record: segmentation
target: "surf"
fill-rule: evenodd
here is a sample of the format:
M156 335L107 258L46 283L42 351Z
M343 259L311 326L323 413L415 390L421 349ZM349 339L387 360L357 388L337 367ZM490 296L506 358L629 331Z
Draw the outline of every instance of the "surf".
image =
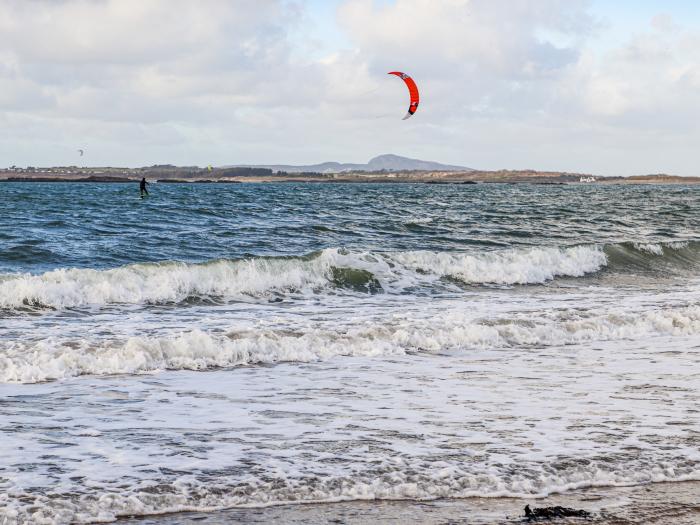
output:
M444 278L452 278L468 284L537 284L562 276L581 276L598 271L606 264L606 255L597 247L515 249L474 254L422 251L394 252L350 251L339 248L330 248L297 257L255 257L231 260L216 260L204 263L171 262L134 264L106 270L75 268L59 269L39 274L0 274L0 308L10 309L31 307L56 309L119 304L157 304L178 303L197 298L210 298L228 300L330 293L401 293L410 288L438 284Z
M476 318L469 304L453 305L451 311L440 308L404 314L392 313L383 317L356 318L349 323L335 317L295 325L295 317L286 318L280 315L264 323L254 321L240 322L226 330L207 331L196 329L157 336L112 337L96 339L90 336L61 338L47 337L36 340L14 340L0 342L0 382L31 383L88 375L134 374L153 373L164 370L205 370L287 362L298 363L321 361L339 357L369 357L508 349L553 348L599 342L626 340L643 340L658 336L679 337L700 335L700 306L688 304L672 308L631 310L627 308L581 311L574 308L508 313Z

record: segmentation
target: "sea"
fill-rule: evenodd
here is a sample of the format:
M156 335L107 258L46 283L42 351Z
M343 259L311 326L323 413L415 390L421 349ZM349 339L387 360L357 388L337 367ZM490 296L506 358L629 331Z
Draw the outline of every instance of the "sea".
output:
M615 495L650 489L661 502L690 493L683 509L700 520L700 418L700 187L687 185L388 184L294 183L262 184L151 184L149 197L140 199L137 183L0 183L0 524L135 523L319 522L464 523L516 523L525 503L535 507L555 496L600 518L615 515Z

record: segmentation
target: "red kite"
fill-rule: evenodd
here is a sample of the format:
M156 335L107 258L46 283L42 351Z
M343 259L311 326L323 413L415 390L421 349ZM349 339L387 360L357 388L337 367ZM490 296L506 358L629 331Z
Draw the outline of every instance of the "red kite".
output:
M410 118L416 111L418 107L419 103L419 92L416 84L412 78L408 75L402 72L395 71L393 72L389 72L388 74L397 76L402 79L405 83L409 91L410 97L410 103L408 111L403 120Z

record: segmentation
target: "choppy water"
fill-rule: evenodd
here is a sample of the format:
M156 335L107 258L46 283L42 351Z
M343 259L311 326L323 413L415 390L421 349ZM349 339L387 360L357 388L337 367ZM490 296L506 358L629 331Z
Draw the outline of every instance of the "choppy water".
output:
M0 184L0 521L62 523L112 520L119 516L302 502L507 496L535 497L582 487L700 479L700 192L692 186L380 185L153 185L151 198L141 200L131 184Z

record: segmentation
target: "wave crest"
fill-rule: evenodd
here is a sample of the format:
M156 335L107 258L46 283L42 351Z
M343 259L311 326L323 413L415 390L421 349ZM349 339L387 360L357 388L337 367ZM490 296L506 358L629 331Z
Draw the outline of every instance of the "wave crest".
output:
M607 257L601 248L593 246L578 246L569 248L536 248L503 250L474 255L443 252L438 253L421 251L406 252L393 255L393 259L411 270L427 274L434 274L455 279L468 284L540 284L560 276L579 277L598 271L607 264Z
M686 274L700 266L700 252L696 243L677 242L661 244L624 243L602 246L518 248L471 253L419 251L391 252L355 252L331 248L300 257L258 257L236 260L219 260L197 264L171 262L130 265L108 270L80 269L58 269L38 275L22 274L0 274L0 309L20 310L24 309L93 307L114 304L166 304L198 299L221 301L280 298L286 296L326 293L402 293L413 289L454 283L472 285L519 285L542 284L560 277L582 277L607 269L617 273Z
M638 273L667 275L681 274L696 270L700 265L700 245L696 242L684 242L649 243L622 243L605 246L605 252L608 258L610 270L622 273Z
M78 269L58 269L38 275L22 274L0 274L0 308L10 309L33 308L69 308L115 304L147 304L178 303L194 298L230 300L249 298L268 298L279 295L325 293L340 289L349 292L372 293L400 293L408 288L433 285L437 281L446 278L470 284L539 284L560 276L579 277L599 270L606 265L606 255L601 248L592 246L513 249L472 254L423 251L389 253L353 252L332 248L301 257L264 257L235 260L219 260L200 264L172 263L135 264L108 270Z

